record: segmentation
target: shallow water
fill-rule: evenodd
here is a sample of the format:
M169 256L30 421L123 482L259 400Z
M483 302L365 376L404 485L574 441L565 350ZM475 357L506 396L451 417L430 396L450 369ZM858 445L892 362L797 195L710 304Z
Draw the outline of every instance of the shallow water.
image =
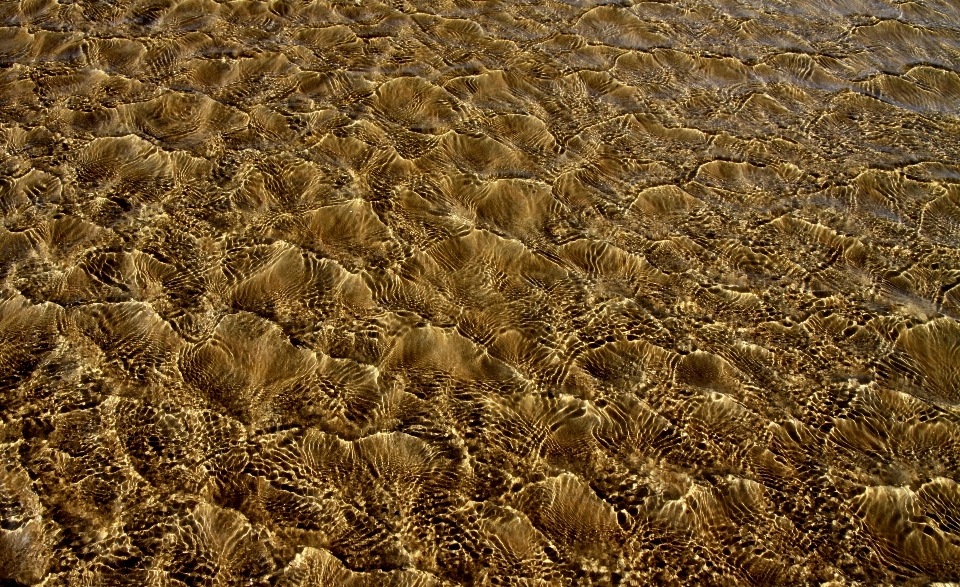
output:
M960 9L948 1L499 2L93 1L0 1L0 580L5 585L370 585L913 585L960 580Z

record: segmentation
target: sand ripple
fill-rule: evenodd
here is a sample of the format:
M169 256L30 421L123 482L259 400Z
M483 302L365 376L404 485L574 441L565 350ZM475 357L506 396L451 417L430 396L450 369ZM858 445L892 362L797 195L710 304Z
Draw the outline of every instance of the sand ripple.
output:
M566 2L95 0L8 0L0 9L0 585L304 586L579 585L922 585L960 580L960 12L951 2Z

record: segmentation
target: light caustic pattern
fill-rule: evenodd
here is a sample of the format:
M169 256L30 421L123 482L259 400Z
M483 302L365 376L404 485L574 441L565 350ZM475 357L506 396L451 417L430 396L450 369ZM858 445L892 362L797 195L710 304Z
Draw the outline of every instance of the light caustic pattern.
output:
M3 0L0 7L0 573L3 584L202 586L916 585L960 580L960 10L953 0L723 0L716 2L348 2L168 0Z

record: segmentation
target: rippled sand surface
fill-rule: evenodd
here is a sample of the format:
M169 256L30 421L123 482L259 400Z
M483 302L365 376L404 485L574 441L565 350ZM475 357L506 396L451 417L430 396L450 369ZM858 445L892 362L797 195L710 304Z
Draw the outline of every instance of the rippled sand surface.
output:
M724 0L716 2L376 2L159 0L4 0L0 13L0 584L59 586L214 586L917 585L960 580L960 8L956 1Z

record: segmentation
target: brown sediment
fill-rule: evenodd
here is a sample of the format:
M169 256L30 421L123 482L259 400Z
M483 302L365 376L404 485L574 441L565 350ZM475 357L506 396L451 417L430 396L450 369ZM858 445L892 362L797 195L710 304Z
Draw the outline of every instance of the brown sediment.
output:
M960 582L960 11L948 2L560 2L88 1L0 1L0 585L314 586L919 585Z

